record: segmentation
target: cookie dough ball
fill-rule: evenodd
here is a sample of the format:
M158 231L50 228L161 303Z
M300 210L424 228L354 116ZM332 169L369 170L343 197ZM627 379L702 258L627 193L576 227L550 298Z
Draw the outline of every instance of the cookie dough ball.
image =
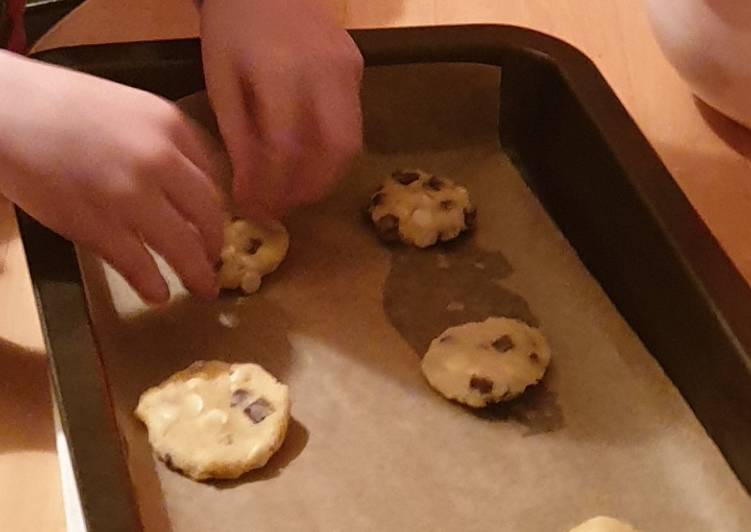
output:
M257 364L232 364L216 361L199 361L172 376L158 386L149 389L141 395L135 414L147 427L149 441L157 456L169 466L196 480L212 478L223 479L236 478L248 471L264 466L281 445L285 436L290 415L288 388Z
M289 246L289 236L285 227L280 222L270 222L267 226L262 226L243 219L235 219L226 223L224 234L224 243L221 253L221 266L218 274L220 287L224 289L239 289L248 294L254 293L260 288L262 277L276 270L285 257Z
M477 210L472 206L467 190L447 178L429 174L419 170L394 172L371 198L368 212L379 237L386 242L400 241L422 248L433 245L439 241L450 241L474 225Z
M638 532L637 530L628 524L610 517L600 516L591 519L569 531L572 532Z
M518 320L494 317L478 323L469 323L450 328L432 341L422 361L422 371L430 385L446 397L473 407L483 407L491 403L510 400L524 392L527 387L541 380L550 361L551 353L548 343L540 331Z

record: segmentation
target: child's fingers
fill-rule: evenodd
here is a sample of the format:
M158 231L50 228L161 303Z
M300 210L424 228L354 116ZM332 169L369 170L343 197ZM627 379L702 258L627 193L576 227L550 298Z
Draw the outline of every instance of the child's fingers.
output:
M164 191L174 207L182 216L195 226L203 238L207 255L212 261L216 261L219 257L223 240L223 231L224 217L221 198L213 183L206 174L186 157L182 156L184 163L183 168L175 169L175 173L171 176L164 176L163 181ZM181 176L175 179L175 175Z
M232 193L235 204L246 216L262 220L273 216L273 201L258 189L258 179L268 174L268 170L263 170L263 153L260 145L257 125L252 118L253 97L245 93L240 78L224 76L218 76L219 82L213 83L210 93L212 106L216 112L219 126L232 166L233 173L232 186ZM209 63L208 68L217 67Z
M169 298L169 290L167 284L163 278L154 259L138 237L130 231L123 229L108 234L99 241L92 242L93 251L116 269L141 296L147 302L159 304L166 302Z
M172 266L187 288L192 292L207 299L216 297L218 290L214 268L205 249L202 239L189 222L180 214L166 197L158 194L153 194L144 199L144 204L134 216L135 228L147 243Z

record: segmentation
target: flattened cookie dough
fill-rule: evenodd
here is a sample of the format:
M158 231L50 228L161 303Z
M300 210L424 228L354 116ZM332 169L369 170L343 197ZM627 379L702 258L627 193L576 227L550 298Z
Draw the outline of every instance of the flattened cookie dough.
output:
M290 415L290 404L288 388L257 364L232 364L216 361L199 361L172 376L158 386L149 389L141 395L135 414L147 426L149 441L157 456L168 465L197 480L212 478L223 479L236 478L248 471L264 466L281 445L285 437Z
M492 317L483 322L469 323L450 328L432 341L422 361L422 370L430 385L447 398L475 407L483 407L491 403L509 400L523 393L525 389L541 380L550 361L551 353L548 343L540 331L518 320Z
M241 289L248 294L254 293L260 288L262 277L276 270L285 257L289 247L289 236L285 227L279 222L270 222L268 226L262 226L243 219L234 219L226 223L224 231L224 243L221 253L221 265L218 276L221 289Z
M439 241L448 241L456 238L459 234L473 226L477 212L471 203L467 190L447 178L437 176L418 170L394 172L371 198L368 212L379 237L386 242L400 241L423 248L433 245Z
M587 521L574 528L569 532L639 532L635 528L628 524L610 517L598 516Z

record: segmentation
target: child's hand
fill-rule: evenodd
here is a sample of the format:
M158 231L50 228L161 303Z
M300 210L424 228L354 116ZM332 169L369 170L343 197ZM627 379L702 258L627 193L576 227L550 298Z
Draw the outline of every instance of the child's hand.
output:
M236 203L252 215L280 216L296 205L320 199L343 172L360 148L362 139L359 88L363 68L361 55L347 33L335 23L318 0L205 0L202 9L201 28L204 65L208 90L234 168L234 192Z
M180 276L188 289L205 298L217 294L213 264L221 248L223 221L220 197L210 178L211 166L203 134L171 104L151 94L79 73L25 59L0 51L0 192L50 228L96 252L115 267L147 301L164 302L169 296L167 287L144 243L165 258Z

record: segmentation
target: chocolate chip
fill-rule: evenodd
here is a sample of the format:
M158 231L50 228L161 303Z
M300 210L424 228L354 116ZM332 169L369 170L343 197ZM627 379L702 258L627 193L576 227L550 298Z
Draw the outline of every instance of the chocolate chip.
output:
M180 467L179 467L174 463L173 459L169 453L165 453L161 458L167 468L173 471L181 473L183 472Z
M476 209L474 207L464 208L464 220L466 228L470 228L474 226L476 221L477 213Z
M454 201L450 200L444 200L439 203L441 209L446 210L451 210L455 205Z
M514 344L509 335L503 335L492 343L493 348L502 353L514 348Z
M232 394L230 402L230 406L233 407L244 402L248 399L249 395L249 391L242 389L236 389Z
M410 184L419 179L419 174L414 172L407 172L397 171L392 174L392 176L396 181L405 186Z
M429 188L436 191L440 191L443 188L444 184L443 180L436 176L431 176L431 178L422 185L426 188Z
M374 222L378 236L385 242L394 242L399 240L399 221L397 217L393 215L386 215Z
M529 355L529 357L532 361L537 362L539 361L539 356L537 353L533 352Z
M252 255L253 254L255 254L263 243L263 241L259 239L251 239L251 240L247 248L247 252Z
M274 412L273 406L265 399L261 397L246 407L243 411L254 423L259 423Z
M473 375L470 381L470 388L475 389L484 394L492 392L493 387L493 383L491 380Z
M372 197L370 201L371 206L375 207L376 206L381 205L385 197L384 193L379 192L372 196Z

